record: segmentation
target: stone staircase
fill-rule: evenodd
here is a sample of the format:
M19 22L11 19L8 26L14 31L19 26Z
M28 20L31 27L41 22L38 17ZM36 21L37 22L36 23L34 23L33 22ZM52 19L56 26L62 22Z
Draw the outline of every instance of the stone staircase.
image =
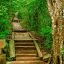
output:
M29 35L26 36L24 33L25 36L23 36L21 37L21 33L19 34L21 38L18 37L18 35L15 36L16 39L15 39L15 49L16 49L16 61L13 62L13 64L45 64L45 63L43 63L43 61L42 60L40 60L40 58L38 57L38 55L37 55L37 51L35 46L31 38L28 37ZM18 34L18 32L17 33ZM27 33L27 32L26 33ZM26 38L25 38L26 37ZM18 39L17 38L18 38ZM16 40L17 39L17 40ZM24 40L25 39L25 40Z
M47 64L47 62L45 62L38 57L36 48L33 42L33 40L28 33L29 32L23 31L21 31L17 30L19 31L15 30L14 32L14 36L15 46L16 60L17 61L12 61L11 64ZM33 39L36 40L38 39Z

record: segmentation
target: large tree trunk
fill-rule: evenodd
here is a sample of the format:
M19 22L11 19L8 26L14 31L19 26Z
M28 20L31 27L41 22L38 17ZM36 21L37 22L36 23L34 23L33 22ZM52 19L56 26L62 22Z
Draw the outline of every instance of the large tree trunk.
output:
M60 51L62 47L63 42L62 29L62 20L63 22L62 16L62 12L61 14L62 8L62 1L60 0L48 0L48 7L52 21L52 29L53 43L53 64L62 64L62 63L61 59L62 61L61 56L61 52Z

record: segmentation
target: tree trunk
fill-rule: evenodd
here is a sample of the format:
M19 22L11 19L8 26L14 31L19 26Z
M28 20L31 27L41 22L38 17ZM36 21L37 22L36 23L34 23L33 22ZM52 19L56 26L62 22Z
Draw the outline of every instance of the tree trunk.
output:
M62 10L62 1L60 0L48 0L48 7L52 21L52 30L53 44L53 64L62 64L62 60L61 62L62 58L61 60L61 55L60 51L62 47L63 42L62 29L62 21L63 21L61 12Z

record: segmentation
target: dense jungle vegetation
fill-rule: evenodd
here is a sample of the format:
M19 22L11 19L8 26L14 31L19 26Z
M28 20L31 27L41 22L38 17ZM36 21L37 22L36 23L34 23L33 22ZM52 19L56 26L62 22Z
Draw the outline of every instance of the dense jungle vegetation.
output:
M6 38L8 34L11 30L9 29L11 29L10 20L12 18L14 14L14 13L18 12L19 13L18 16L21 21L21 25L28 30L37 32L39 34L43 37L45 38L44 45L46 48L47 49L51 49L52 45L52 33L51 20L48 9L47 0L1 0L0 3L0 38Z

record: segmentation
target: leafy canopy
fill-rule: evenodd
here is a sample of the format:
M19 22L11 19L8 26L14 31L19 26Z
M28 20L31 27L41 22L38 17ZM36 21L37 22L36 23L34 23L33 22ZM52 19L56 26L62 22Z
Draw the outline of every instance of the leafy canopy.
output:
M0 2L0 24L1 22L0 26L2 26L2 28L0 28L1 30L0 29L0 34L3 35L2 33L6 34L7 35L9 31L9 28L8 28L10 24L9 23L10 16L11 18L15 12L18 12L20 14L18 16L21 20L21 25L28 30L34 31L37 32L45 38L45 41L44 46L49 49L52 47L52 32L51 23L51 19L49 13L47 4L47 0L4 0L6 1L3 0L1 1ZM5 24L6 28L4 29L3 28ZM4 31L3 33L2 30L4 30Z

